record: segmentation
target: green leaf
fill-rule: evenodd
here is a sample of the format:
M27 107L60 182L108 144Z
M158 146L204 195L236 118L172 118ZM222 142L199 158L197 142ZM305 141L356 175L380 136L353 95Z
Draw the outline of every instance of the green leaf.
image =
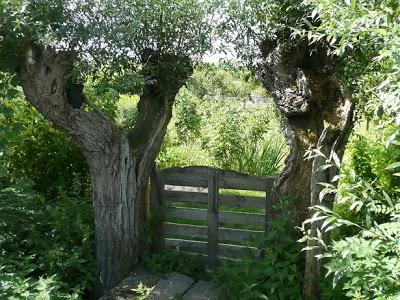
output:
M400 162L396 162L389 165L389 166L384 169L388 170L394 169L400 167Z
M312 30L314 29L314 27L310 21L309 21L305 18L302 19L305 24Z

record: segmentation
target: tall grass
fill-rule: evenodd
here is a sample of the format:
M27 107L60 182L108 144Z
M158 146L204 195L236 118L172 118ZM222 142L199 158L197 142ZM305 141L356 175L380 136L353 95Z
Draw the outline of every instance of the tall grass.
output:
M257 175L278 175L282 169L284 164L284 161L288 153L288 147L283 136L273 131L270 131L263 135L263 138L256 142L248 142L243 145L240 157L237 158L237 160L232 162L231 168L239 171L240 172Z

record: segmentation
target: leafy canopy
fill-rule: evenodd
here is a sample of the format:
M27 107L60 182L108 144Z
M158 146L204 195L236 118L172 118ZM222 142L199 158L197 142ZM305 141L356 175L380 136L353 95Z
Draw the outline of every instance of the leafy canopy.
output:
M32 1L24 0L3 0L0 5L0 69L13 69L19 65L24 53L29 46L50 47L60 50L73 51L78 57L83 70L96 70L100 68L114 72L134 69L141 61L142 56L148 48L163 53L186 56L193 59L197 59L211 48L212 23L213 9L217 7L217 3L213 1L193 0L182 0L178 1L168 0L114 0L110 1L92 0L77 1L61 0L36 0Z

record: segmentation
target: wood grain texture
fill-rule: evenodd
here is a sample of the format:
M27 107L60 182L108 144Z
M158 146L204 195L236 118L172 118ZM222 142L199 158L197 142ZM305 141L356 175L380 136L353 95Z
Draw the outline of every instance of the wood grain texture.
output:
M222 223L234 224L255 225L260 225L264 226L265 222L265 215L263 214L250 213L234 212L223 212L219 211L219 222ZM191 220L207 220L207 209L189 208L172 207L166 209L166 216L175 218Z
M208 174L208 211L207 215L208 233L208 239L207 252L210 266L217 266L218 262L218 213L219 191L219 185L218 187L219 179L219 171L210 167Z
M221 188L245 190L264 191L269 191L277 177L272 176L253 176L229 170L219 170L219 187ZM162 171L165 179L165 184L172 185L190 186L199 187L208 187L208 170L213 168L199 166L197 167L169 168Z
M226 194L219 194L219 205L224 205L233 207L244 208L259 208L264 209L266 206L266 197L260 197L246 196ZM201 204L208 204L208 198L207 193L190 192L176 191L164 191L164 201L179 202L183 202Z
M201 241L166 238L166 247L172 249L179 247L179 249L185 251L202 254L207 254L207 242ZM227 257L255 257L259 256L259 250L253 247L246 247L237 245L227 244L223 244L219 243L219 255Z
M165 231L166 235L173 235L188 236L200 238L207 238L207 226L195 225L166 222L165 225ZM253 237L261 237L264 235L264 231L260 231L240 229L236 229L220 227L218 231L219 240L224 241L241 241Z

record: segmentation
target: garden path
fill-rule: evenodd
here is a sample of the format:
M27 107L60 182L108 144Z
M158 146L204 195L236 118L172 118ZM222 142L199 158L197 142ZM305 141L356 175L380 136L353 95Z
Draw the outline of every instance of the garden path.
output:
M144 299L153 300L171 300L175 299L190 300L217 300L219 295L219 289L214 287L212 283L200 280L196 282L194 279L182 274L174 272L165 274L157 273L151 273L142 267L139 267L112 290L98 300L140 300Z

